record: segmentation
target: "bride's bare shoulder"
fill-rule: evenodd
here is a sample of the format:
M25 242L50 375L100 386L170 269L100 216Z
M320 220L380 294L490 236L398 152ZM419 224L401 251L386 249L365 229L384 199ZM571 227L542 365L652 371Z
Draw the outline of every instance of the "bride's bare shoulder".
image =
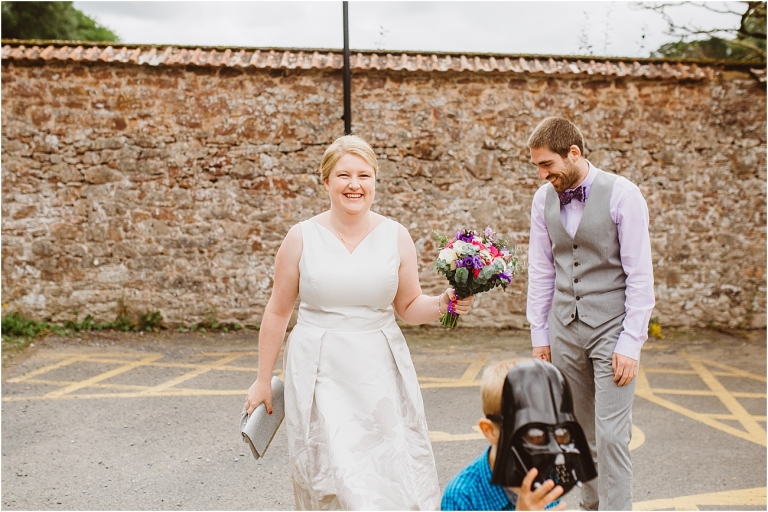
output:
M311 221L330 229L329 217L330 211L325 211L308 219L308 221Z

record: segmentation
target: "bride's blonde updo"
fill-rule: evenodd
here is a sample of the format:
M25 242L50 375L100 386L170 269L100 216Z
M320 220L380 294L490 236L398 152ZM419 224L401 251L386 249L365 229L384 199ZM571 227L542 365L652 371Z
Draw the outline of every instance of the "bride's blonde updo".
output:
M325 151L321 162L320 169L322 181L326 182L332 170L340 158L346 154L352 154L361 158L373 168L375 176L378 172L378 164L375 153L369 144L359 136L355 135L346 135L336 139Z

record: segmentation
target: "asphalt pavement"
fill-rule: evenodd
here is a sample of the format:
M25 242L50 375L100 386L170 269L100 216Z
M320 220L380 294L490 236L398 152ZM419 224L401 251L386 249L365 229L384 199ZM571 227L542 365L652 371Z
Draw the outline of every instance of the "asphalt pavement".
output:
M285 431L282 426L264 458L255 461L239 435L239 419L246 391L255 378L258 359L256 333L197 333L121 334L109 332L83 334L82 339L50 337L39 341L9 361L2 371L2 492L0 498L4 510L293 510ZM633 414L633 440L630 446L633 459L635 510L766 510L766 332L730 333L704 331L666 333L665 339L650 339L643 349ZM527 333L519 331L446 330L432 328L405 330L422 390L441 488L488 445L475 427L481 415L479 380L483 367L497 360L531 355ZM572 491L565 499L569 509L578 509L578 499Z

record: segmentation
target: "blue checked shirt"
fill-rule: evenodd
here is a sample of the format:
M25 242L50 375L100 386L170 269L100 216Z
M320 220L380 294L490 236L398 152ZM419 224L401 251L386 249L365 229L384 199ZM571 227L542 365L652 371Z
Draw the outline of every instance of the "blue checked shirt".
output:
M451 510L455 511L470 510L496 511L515 510L516 498L512 503L502 487L491 483L492 472L488 460L489 446L485 451L470 464L461 471L448 483L442 497L441 510ZM545 507L548 509L556 506L560 503L559 499Z

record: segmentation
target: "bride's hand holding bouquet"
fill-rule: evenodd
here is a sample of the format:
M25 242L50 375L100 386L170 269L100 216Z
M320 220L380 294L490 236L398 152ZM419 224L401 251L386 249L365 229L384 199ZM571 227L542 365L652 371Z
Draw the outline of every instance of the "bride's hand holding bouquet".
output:
M434 264L435 270L446 277L455 292L447 307L447 311L441 319L441 325L450 328L456 327L459 318L455 308L456 300L472 296L500 286L505 289L511 282L514 275L522 271L523 265L519 262L517 249L509 249L506 239L499 239L496 233L489 227L480 234L473 230L465 229L456 232L455 236L450 239L435 232L434 235L440 243L440 252Z

